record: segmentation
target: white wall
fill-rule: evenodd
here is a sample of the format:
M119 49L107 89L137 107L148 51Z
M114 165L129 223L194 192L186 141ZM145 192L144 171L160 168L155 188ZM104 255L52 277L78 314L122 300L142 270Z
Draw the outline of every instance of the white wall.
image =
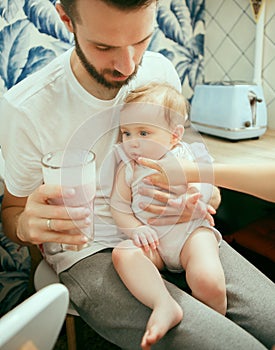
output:
M206 0L206 23L205 46L205 81L239 80L250 82L253 80L254 72L254 65L256 25L249 0ZM268 111L268 127L275 130L275 23L275 0L266 0L266 6L264 25L263 59L262 64L262 83Z

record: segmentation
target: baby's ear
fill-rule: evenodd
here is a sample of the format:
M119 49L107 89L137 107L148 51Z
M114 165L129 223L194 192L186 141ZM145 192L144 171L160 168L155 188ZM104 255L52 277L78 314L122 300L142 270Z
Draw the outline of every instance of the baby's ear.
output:
M177 125L173 131L172 134L172 140L173 144L175 144L179 142L179 140L180 142L184 133L184 126L182 125Z

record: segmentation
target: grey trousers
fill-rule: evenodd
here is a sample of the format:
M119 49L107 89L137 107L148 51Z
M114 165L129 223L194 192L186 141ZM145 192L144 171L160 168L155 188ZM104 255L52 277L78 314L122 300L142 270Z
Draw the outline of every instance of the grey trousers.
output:
M226 317L222 316L203 304L175 285L166 281L167 287L172 295L182 307L184 316L180 324L168 332L153 348L167 350L197 349L212 350L237 350L270 349L275 342L275 285L227 244L223 241L220 248L220 255L226 277L228 301L228 309ZM130 294L114 270L111 259L111 250L106 250L84 259L60 274L61 281L68 287L71 299L76 309L84 320L96 331L106 339L122 348L131 350L140 349L140 344L151 310L143 305ZM185 278L181 275L176 278Z

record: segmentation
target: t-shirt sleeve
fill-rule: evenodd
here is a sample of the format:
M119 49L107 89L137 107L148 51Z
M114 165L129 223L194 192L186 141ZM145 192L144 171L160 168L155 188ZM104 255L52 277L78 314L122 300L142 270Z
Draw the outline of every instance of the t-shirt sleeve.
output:
M41 154L39 150L39 138L34 127L25 115L23 111L19 110L14 106L10 104L8 100L2 98L0 102L0 143L3 157L5 161L4 178L8 191L12 194L19 197L25 197L32 193L42 182L42 175L40 162Z

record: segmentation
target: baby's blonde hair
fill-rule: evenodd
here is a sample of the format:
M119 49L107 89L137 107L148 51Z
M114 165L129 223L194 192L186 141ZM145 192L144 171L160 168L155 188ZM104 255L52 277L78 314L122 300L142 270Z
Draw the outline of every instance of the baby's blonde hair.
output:
M188 116L189 108L189 104L185 97L178 91L172 86L166 83L157 83L153 82L146 85L140 87L130 92L127 96L125 100L125 104L138 102L149 103L159 105L164 107L164 114L165 119L169 126L173 127L179 124L184 125Z

